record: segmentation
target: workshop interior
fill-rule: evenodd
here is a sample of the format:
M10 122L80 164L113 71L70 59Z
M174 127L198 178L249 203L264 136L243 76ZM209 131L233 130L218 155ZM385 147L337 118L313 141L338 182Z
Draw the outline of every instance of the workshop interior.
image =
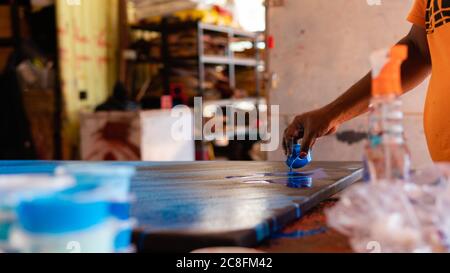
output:
M225 253L267 254L284 253L445 253L450 251L450 164L450 106L448 102L450 63L450 0L37 0L0 0L0 253L194 253L200 254ZM209 265L182 259L176 268L195 268ZM238 266L271 267L269 263L251 261Z

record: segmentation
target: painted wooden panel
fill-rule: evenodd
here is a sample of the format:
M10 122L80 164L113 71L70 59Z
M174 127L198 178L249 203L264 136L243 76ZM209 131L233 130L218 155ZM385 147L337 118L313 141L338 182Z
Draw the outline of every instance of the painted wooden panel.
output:
M188 251L199 248L214 246L254 246L293 221L300 218L304 213L318 204L361 178L362 174L360 163L334 163L316 162L295 175L288 175L287 167L282 162L197 162L192 164L174 163L158 164L150 167L140 166L138 174L134 179L132 190L136 195L136 202L131 213L139 220L139 229L135 237L139 251L159 252Z

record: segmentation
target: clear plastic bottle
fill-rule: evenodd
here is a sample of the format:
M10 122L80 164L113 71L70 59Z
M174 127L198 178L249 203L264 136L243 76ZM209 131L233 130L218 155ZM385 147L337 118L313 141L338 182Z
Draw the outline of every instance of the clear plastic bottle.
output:
M373 53L371 58L372 66L372 98L370 106L369 125L369 137L365 152L366 180L373 182L388 181L404 181L408 179L411 165L410 154L404 137L402 103L399 96L402 94L401 75L401 65L408 55L407 47L402 45L398 45L389 50L381 50Z

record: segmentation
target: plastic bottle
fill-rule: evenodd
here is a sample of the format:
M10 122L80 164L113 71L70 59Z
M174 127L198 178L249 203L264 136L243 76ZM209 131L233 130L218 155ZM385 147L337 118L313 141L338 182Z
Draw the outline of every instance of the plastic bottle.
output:
M407 46L401 45L397 45L391 49L381 50L373 53L371 57L372 67L372 97L370 105L369 126L369 137L365 151L365 179L372 182L389 181L404 181L408 179L410 171L410 154L404 137L402 103L399 97L402 93L401 74L401 65L407 58L408 51Z

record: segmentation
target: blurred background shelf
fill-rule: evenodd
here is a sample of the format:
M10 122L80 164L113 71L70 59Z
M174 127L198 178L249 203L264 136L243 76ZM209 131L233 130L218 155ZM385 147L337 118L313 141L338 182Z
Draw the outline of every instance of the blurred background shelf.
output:
M250 32L229 27L212 25L199 22L171 22L167 17L159 23L155 23L130 26L132 32L137 31L137 37L131 49L127 49L127 60L129 64L154 64L161 65L161 75L163 94L170 94L173 72L177 66L191 66L190 72L196 75L198 81L197 88L197 95L202 96L205 90L206 70L207 66L221 65L225 66L227 80L230 88L236 88L236 67L253 67L255 74L255 91L257 97L261 95L260 72L264 70L264 63L261 58L260 42L264 43L263 34L256 32ZM251 53L244 56L237 56L239 48L250 49ZM207 50L215 46L215 50L222 54L212 54Z
M251 32L228 26L213 25L199 21L188 21L180 22L168 17L164 17L157 23L144 23L130 25L131 43L124 53L127 65L128 77L128 88L134 95L138 93L144 94L145 105L151 108L159 108L161 97L168 96L172 98L175 105L182 104L193 106L193 97L203 97L204 120L207 121L210 117L209 109L232 107L245 107L237 111L267 110L262 75L265 64L262 57L265 43L264 34L259 32ZM259 112L255 120L248 120L244 129L225 131L226 141L253 135L258 129L259 124L267 122L260 120ZM211 141L197 142L197 159L211 159L205 150L205 144Z
M245 66L254 67L259 65L263 65L263 63L258 61L254 59L246 58L233 58L231 59L226 57L216 56L202 56L200 60L202 63L209 64L219 64L228 65Z

